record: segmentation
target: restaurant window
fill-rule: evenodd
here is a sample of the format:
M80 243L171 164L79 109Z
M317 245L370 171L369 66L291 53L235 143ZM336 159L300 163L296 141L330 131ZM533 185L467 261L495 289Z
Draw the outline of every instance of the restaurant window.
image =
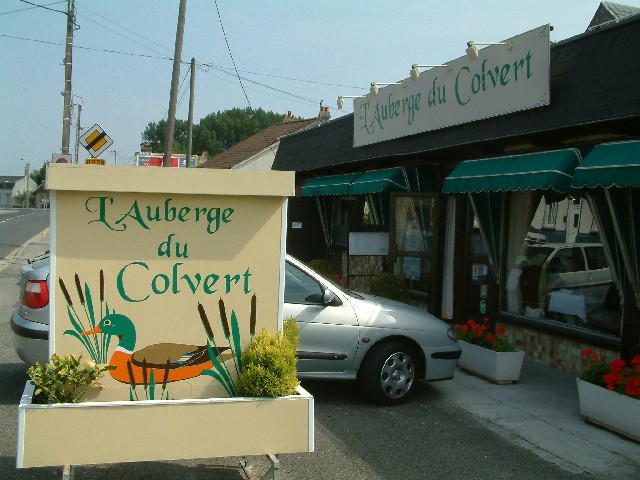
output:
M435 205L433 196L421 194L397 194L392 197L393 210L392 239L392 272L405 280L411 295L427 302L431 302L432 274L434 270L433 260Z
M511 313L563 325L619 336L621 324L621 311L619 298L600 237L586 202L579 199L562 200L557 206L548 205L542 197L535 211L524 242L508 241L506 264L507 280L505 284L506 294L506 310ZM549 211L562 211L575 212L568 223L558 216L553 225L549 224ZM508 232L514 229L510 223ZM513 215L511 222L517 221Z

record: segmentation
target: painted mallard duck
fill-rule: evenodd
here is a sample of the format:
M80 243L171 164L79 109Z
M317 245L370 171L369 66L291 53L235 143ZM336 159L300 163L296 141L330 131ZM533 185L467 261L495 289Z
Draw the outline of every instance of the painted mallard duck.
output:
M205 370L214 368L206 346L170 343L161 343L150 345L139 350L135 351L136 339L136 332L134 324L131 319L124 315L113 313L104 317L95 328L81 333L84 336L102 333L114 335L119 338L119 343L108 364L117 367L109 372L114 379L124 383L145 384L148 380L148 375L151 369L162 370L155 375L161 382L168 375L166 381L173 382L195 377ZM230 353L224 353L229 347L218 347L218 360L222 363L231 358Z

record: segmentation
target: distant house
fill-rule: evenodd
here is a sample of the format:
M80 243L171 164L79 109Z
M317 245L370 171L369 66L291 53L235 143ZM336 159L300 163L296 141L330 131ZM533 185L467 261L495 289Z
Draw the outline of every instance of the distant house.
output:
M321 107L319 117L310 119L297 119L289 114L283 122L273 124L261 131L204 162L197 168L236 169L270 170L282 137L319 124L329 118L328 107Z
M16 197L27 190L27 181L25 176L0 176L0 208L22 207L16 203ZM28 180L28 190L32 193L36 190L37 185L30 177Z

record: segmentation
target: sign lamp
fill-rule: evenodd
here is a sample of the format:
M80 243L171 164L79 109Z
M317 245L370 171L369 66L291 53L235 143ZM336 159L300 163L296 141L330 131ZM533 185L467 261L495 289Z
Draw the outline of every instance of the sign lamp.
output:
M479 49L478 49L477 45L503 45L507 46L507 50L512 48L512 44L510 41L502 42L480 42L468 41L467 44L467 49L465 50L467 57L471 60L477 60L478 56Z
M450 70L453 68L450 64L430 65L423 65L413 64L411 69L410 71L410 75L411 79L415 81L419 78L420 74L420 68L446 67Z

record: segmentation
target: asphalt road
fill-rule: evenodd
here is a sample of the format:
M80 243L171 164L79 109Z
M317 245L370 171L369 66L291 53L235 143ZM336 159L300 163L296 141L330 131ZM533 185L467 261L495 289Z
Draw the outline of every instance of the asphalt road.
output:
M414 396L405 405L384 408L365 403L352 383L305 382L303 386L315 396L315 453L281 455L282 477L286 479L368 479L477 479L560 480L581 478L541 459L531 452L513 444L457 406L433 385L420 383ZM18 301L19 290L16 280L22 258L16 258L0 271L0 479L62 479L62 467L15 470L18 402L26 381L26 367L17 357L11 344L9 318ZM243 470L239 465L241 458L215 458L198 460L82 466L75 467L75 480L134 479L139 480L159 478L236 480L259 477L269 468L265 457L248 457L248 468ZM182 442L198 441L196 431L192 439L175 439ZM0 223L0 239L6 227L7 223ZM56 443L55 432L51 432L50 442ZM95 448L109 448L106 444L97 443ZM247 431L247 436L259 433Z
M0 209L0 258L5 258L8 254L48 226L49 226L49 210L41 209Z

